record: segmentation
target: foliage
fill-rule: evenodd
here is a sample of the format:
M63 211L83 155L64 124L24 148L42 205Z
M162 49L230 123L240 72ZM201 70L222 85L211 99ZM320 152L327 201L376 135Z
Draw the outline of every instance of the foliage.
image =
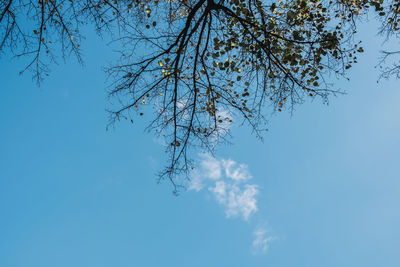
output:
M390 36L397 35L399 28L400 0L284 0L272 1L250 0L120 0L116 1L98 0L41 0L37 2L20 0L0 0L0 51L12 53L17 56L25 56L30 59L25 70L32 70L38 83L48 72L49 63L56 62L58 50L65 57L73 54L81 61L81 49L79 44L84 37L79 31L83 25L92 24L101 35L107 33L122 46L119 61L106 70L112 80L110 97L119 100L120 106L110 112L111 124L122 118L134 119L143 115L143 106L151 104L154 108L154 118L149 127L168 140L167 150L170 156L170 163L159 176L170 179L175 187L180 186L176 179L182 172L187 174L191 167L189 153L192 148L199 146L212 152L215 145L224 140L233 122L240 121L249 125L259 137L262 130L266 108L271 106L273 111L292 110L295 105L303 103L306 98L320 98L325 102L330 94L339 93L325 80L328 74L343 76L352 65L357 62L357 56L364 50L354 38L358 21L371 11L382 21L381 33ZM396 65L391 74L399 69Z

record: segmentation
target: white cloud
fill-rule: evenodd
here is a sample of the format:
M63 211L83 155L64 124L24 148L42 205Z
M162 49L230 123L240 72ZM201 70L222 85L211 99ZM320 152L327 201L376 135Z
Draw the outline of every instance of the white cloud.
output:
M222 164L225 170L225 174L227 177L237 181L242 180L247 180L252 178L248 170L248 166L244 164L239 164L239 165L234 161L230 159L226 160L222 159Z
M257 196L259 192L258 185L247 182L253 178L247 165L242 163L238 163L231 159L217 159L208 154L201 154L199 157L200 161L197 169L193 170L191 174L191 180L188 189L198 192L206 188L214 196L216 201L224 210L226 217L239 217L248 222L252 215L258 211L257 202ZM254 238L252 243L251 250L252 254L262 254L267 252L272 243L279 238L269 234L265 227L257 227L253 233Z
M226 192L226 183L223 181L217 181L214 188L210 188L208 189L214 193L216 197L219 202L224 202L226 198L227 193Z
M268 231L264 228L258 226L254 232L253 231L254 239L252 243L252 251L254 254L265 253L267 252L272 242L273 242L278 239L276 238L278 237L268 235Z
M188 189L189 190L193 190L198 192L204 188L203 178L201 176L197 171L193 171L191 174L191 178L190 183Z
M208 154L200 154L201 161L199 165L200 169L196 169L191 172L191 178L190 183L188 187L188 190L200 191L205 187L205 183L209 180L217 180L221 178L222 174L221 167L221 163L215 158Z
M224 206L227 217L233 217L242 216L246 220L248 220L250 216L258 210L256 196L258 193L257 185L250 185L246 184L241 188L235 184L228 184L223 181L217 181L214 187L210 187L209 190L213 193L216 198L218 203Z
M211 144L216 145L222 136L224 136L230 131L233 114L227 110L223 108L220 107L220 108L216 110L216 119L219 121L218 126L209 137L209 142L210 140Z
M207 178L216 179L222 178L221 177L221 166L220 162L213 157L207 154L204 154L203 156L203 160L201 161L201 165L205 173L204 173Z
M208 154L201 154L200 159L199 168L193 171L191 175L191 180L188 189L200 192L206 185L215 198L218 204L224 208L227 217L241 217L246 221L258 210L256 197L258 193L258 186L254 184L249 184L245 182L253 177L250 173L246 164L239 164L235 161L231 159L217 159Z
M217 203L223 208L227 218L236 217L244 219L245 221L249 221L250 217L258 211L257 198L259 192L258 185L247 182L253 178L246 164L238 163L231 159L217 159L208 154L201 154L199 157L200 161L197 169L193 170L190 183L188 189L198 192L206 188L214 196ZM252 242L251 251L254 254L262 254L267 252L272 242L278 239L278 238L269 234L265 227L258 227L253 231L254 238Z

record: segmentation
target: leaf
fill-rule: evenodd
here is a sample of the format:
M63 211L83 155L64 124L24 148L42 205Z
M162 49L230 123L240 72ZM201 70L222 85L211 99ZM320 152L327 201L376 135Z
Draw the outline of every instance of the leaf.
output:
M130 72L128 73L127 74L122 77L124 78L128 78L132 76L132 73Z

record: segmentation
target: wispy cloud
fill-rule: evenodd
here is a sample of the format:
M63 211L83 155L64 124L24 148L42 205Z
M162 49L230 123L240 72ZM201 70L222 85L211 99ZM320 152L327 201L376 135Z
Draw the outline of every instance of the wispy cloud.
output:
M253 233L254 238L252 244L252 252L255 254L263 254L267 252L272 242L273 242L278 239L277 238L277 237L270 235L269 234L269 233L265 227L257 227L255 231Z
M225 207L225 212L227 217L233 217L242 216L247 221L251 215L257 211L257 203L256 196L258 193L257 185L250 185L246 184L242 188L235 184L229 184L223 181L217 181L214 187L210 187L209 190L213 192L219 204Z
M200 160L199 168L192 171L191 174L191 180L188 189L190 190L199 191L203 189L206 185L207 180L216 180L220 179L222 175L221 164L218 160L211 156L207 154L201 154L200 156L201 162Z
M221 206L224 210L226 217L239 217L248 222L250 217L258 211L257 201L257 197L259 193L259 188L257 184L248 183L253 178L247 165L243 163L239 163L231 159L219 159L207 154L200 154L198 167L191 174L191 180L188 189L199 192L203 190L212 194L215 199L217 204ZM257 226L253 233L253 240L251 246L251 252L254 254L265 254L273 242L278 239L276 236L271 235L266 226Z
M252 177L246 164L239 164L235 161L231 159L217 159L207 154L203 154L199 165L200 167L192 173L192 179L188 189L198 191L203 189L207 186L209 191L214 195L218 204L220 204L225 210L226 217L242 217L245 221L258 210L256 197L258 193L258 186L254 184L245 183L252 178Z
M230 159L224 160L226 159L222 159L222 165L224 166L226 178L227 177L237 181L242 180L247 180L253 178L248 170L248 166L244 164L238 164L234 161Z
M200 173L196 170L194 171L192 171L191 176L190 185L189 183L188 190L192 190L198 192L203 189L205 185L204 186L203 178Z
M201 162L202 169L205 170L205 176L212 179L220 179L222 174L221 173L221 165L219 161L209 155L203 155L203 159Z

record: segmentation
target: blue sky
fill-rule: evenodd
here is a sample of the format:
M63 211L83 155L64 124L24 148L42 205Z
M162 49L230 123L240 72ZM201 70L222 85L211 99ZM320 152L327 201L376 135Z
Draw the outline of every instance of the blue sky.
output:
M245 127L233 128L233 145L219 147L215 159L199 154L199 169L194 175L198 181L177 197L172 195L172 187L167 181L157 185L155 173L165 165L166 156L158 138L144 131L147 116L133 125L127 122L118 123L115 129L105 131L107 120L104 75L100 68L113 59L113 53L94 36L84 42L85 66L81 67L72 60L54 67L51 74L39 89L33 84L29 75L18 76L24 61L11 61L5 56L0 62L1 89L0 94L0 267L86 266L277 266L344 267L364 266L400 267L400 180L399 170L400 132L400 91L396 80L376 82L378 73L375 68L382 42L374 35L371 24L362 27L361 34L366 52L349 74L351 82L333 80L337 86L346 90L348 94L331 99L330 105L322 105L318 100L298 107L293 116L284 113L271 116L264 142L258 141Z

